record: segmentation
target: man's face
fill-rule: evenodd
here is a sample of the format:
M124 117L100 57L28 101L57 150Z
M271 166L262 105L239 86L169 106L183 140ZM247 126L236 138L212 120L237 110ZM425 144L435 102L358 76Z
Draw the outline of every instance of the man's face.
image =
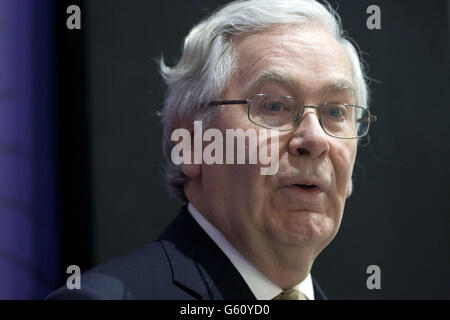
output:
M196 205L247 258L260 246L273 250L296 246L309 247L315 257L334 237L340 225L346 198L351 190L351 176L357 149L356 140L339 139L326 135L320 125L315 109L306 109L300 124L295 130L279 133L279 172L274 175L261 175L260 165L201 165L202 201ZM318 27L286 26L248 36L236 41L239 70L231 80L221 99L247 99L258 93L270 93L295 97L308 105L317 105L326 102L354 103L353 92L341 83L353 83L351 69L346 55L334 38ZM247 119L247 105L237 106L224 106L216 118L210 122L209 128L217 128L225 134L226 129L261 129ZM298 186L303 184L316 185L309 190Z

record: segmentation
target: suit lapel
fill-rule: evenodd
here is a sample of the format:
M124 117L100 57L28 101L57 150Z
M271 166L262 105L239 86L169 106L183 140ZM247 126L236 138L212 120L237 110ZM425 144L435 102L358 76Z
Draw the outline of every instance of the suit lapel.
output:
M176 218L168 228L164 231L159 240L164 248L172 268L173 278L174 283L185 290L197 299L233 299L242 300L255 299L253 294L237 270L226 256L214 242L196 222L184 207Z
M168 228L164 231L159 240L165 250L172 269L173 280L176 285L182 288L197 299L253 300L255 297L237 270L223 252L197 223L184 206L180 213ZM316 281L312 278L313 282L315 300L326 300L327 298Z
M314 292L315 300L328 300L324 293L318 284L315 280L314 278L312 279L313 283Z

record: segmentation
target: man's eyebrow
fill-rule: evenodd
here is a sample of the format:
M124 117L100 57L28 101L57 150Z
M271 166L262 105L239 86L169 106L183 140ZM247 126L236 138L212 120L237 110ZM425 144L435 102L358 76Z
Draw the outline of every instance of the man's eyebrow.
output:
M282 85L298 92L303 92L304 86L298 81L289 76L282 72L275 70L269 70L261 73L261 74L256 80L251 83L249 87L251 92L253 92L264 83L268 83L273 82L278 83ZM339 79L328 84L323 87L321 91L321 95L324 96L340 93L348 91L354 96L356 92L355 87L353 83L345 79Z
M342 93L340 92L350 91L353 97L354 96L355 96L356 91L355 87L352 82L349 81L344 79L340 79L340 80L335 81L325 86L322 90L322 95L325 96L333 94Z
M273 82L277 83L294 90L302 92L302 86L300 82L299 82L285 74L276 70L266 70L259 75L256 80L252 82L249 86L251 92L255 91L259 87L265 83L269 83Z

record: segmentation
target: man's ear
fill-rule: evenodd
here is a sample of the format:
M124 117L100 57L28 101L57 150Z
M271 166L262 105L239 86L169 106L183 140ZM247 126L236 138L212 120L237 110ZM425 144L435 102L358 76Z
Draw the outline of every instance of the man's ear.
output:
M201 164L194 164L194 129L192 125L193 124L183 123L182 122L181 127L189 131L191 137L190 142L191 140L191 156L190 163L186 164L182 162L182 171L187 177L192 178L196 178L200 176L201 174Z
M353 188L353 182L351 178L350 178L347 188L347 193L346 197L349 198L352 192Z
M200 176L201 174L201 165L199 164L184 164L183 162L182 167L182 171L187 177L192 178L196 178Z

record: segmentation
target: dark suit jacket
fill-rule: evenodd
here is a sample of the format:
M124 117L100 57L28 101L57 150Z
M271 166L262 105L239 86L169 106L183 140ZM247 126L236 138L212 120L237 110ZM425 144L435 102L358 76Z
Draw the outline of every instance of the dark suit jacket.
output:
M129 254L98 266L86 272L81 275L81 289L68 290L65 286L50 294L46 299L165 299L169 300L214 299L240 300L255 299L253 294L235 267L221 250L196 222L184 207L175 219L162 234L159 239ZM327 299L322 291L313 279L314 290L316 299Z

